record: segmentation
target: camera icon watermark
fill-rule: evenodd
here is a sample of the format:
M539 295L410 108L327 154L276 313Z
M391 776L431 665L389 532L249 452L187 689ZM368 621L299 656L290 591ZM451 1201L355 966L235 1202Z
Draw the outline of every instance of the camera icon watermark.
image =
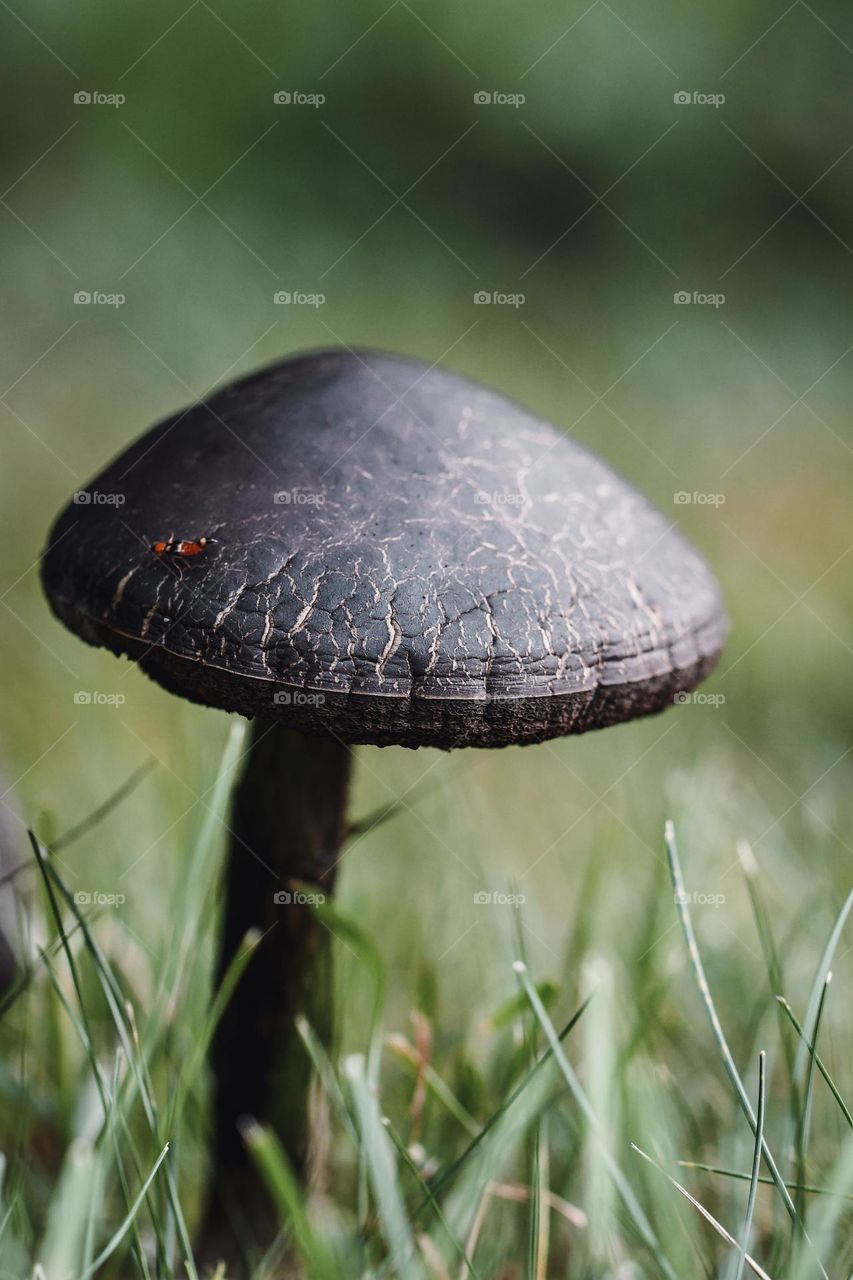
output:
M692 905L703 906L709 905L718 908L725 904L727 897L723 894L706 893L695 891L683 891L675 893L674 898L675 905L688 906Z
M673 298L674 305L686 305L711 306L717 309L726 303L726 294L718 293L705 293L698 291L679 290L674 293Z
M73 504L78 505L93 505L100 506L107 505L121 507L126 501L126 495L118 492L106 492L95 490L79 490L73 496Z
M526 94L519 92L506 92L498 90L488 91L474 91L473 98L474 104L479 106L486 105L508 106L516 110L526 102Z
M280 890L273 893L273 900L276 905L315 906L324 904L326 900L325 894L321 892L308 892L293 890Z
M326 700L324 694L305 690L285 690L276 692L273 696L273 704L279 706L323 706Z
M273 92L273 101L275 105L288 105L307 106L317 108L323 105L326 101L325 94L317 92L309 93L297 90L281 90Z
M691 692L681 691L674 695L673 700L674 704L681 705L690 704L710 706L714 708L722 707L727 699L723 693L713 693L698 691Z
M526 903L526 895L519 893L507 893L499 891L478 891L473 894L473 903L479 906L488 905L511 906L517 908Z
M680 106L691 105L711 106L718 110L727 101L724 93L708 93L695 90L693 91L676 91L673 95L673 103Z
M673 504L678 505L694 505L720 507L726 502L726 494L695 491L675 491L673 495Z
M126 96L122 93L114 93L98 91L79 90L74 93L73 100L75 105L109 106L118 109L126 103Z
M325 304L326 296L322 293L308 293L297 291L276 291L273 296L274 305L310 306L316 309Z
M276 491L274 498L274 505L315 506L325 506L326 496L324 491L316 491L295 487L291 489Z
M99 891L90 891L82 890L74 893L74 901L76 906L106 906L121 907L127 902L126 895L122 893L107 893Z
M110 306L116 308L123 306L126 301L126 295L122 293L109 293L97 290L93 291L79 290L73 294L73 300L75 305Z
M73 694L73 703L77 706L101 706L122 707L126 702L126 695L119 693L104 693L99 691L79 690Z
M477 506L520 507L523 503L523 496L520 492L506 491L494 491L490 492L479 490L474 494L474 501Z
M479 290L473 296L474 305L510 306L517 309L526 303L526 295L522 293L506 293L499 290Z

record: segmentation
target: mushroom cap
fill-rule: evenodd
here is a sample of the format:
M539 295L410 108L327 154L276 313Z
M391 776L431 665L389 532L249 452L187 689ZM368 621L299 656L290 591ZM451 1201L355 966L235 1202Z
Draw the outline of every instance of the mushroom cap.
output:
M414 359L341 348L291 358L226 387L149 430L107 467L58 517L42 561L43 586L56 615L84 640L130 657L163 686L187 699L355 743L496 747L585 731L661 710L700 681L719 655L727 627L717 585L705 561L646 500L595 455L495 391Z

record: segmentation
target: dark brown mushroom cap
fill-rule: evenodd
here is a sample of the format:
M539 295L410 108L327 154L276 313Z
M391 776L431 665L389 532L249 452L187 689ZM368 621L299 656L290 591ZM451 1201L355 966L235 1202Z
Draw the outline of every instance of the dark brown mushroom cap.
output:
M641 495L590 452L492 390L416 360L342 349L299 356L236 383L153 428L107 467L58 518L43 559L43 584L56 615L84 639L130 656L163 686L189 699L247 715L277 718L308 732L333 734L348 742L448 746L518 744L598 727L660 710L698 682L715 663L726 631L717 584L703 559ZM154 552L156 542L201 542L208 545Z

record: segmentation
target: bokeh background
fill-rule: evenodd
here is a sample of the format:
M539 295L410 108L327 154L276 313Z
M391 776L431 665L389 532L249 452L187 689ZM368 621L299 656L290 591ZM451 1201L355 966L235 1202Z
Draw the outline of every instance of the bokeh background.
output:
M520 930L512 908L474 908L473 891L509 888L526 896L520 928L532 968L578 995L589 955L608 966L620 1021L645 1024L629 993L641 959L653 954L661 988L649 1058L664 1059L709 1145L734 1108L722 1079L709 1085L706 1031L685 968L661 843L664 817L676 819L690 885L725 903L695 906L710 975L726 992L724 1015L746 1071L764 1024L755 1004L768 990L734 841L750 840L789 966L790 998L803 1003L825 939L851 882L851 406L853 245L853 11L838 0L684 5L490 0L298 5L226 0L110 5L2 4L1 374L0 745L7 777L3 802L47 837L80 821L143 762L156 767L122 807L67 855L74 888L125 893L128 902L100 926L143 992L156 990L173 927L171 912L229 727L225 716L185 706L109 655L87 650L54 622L40 594L36 564L57 509L140 430L224 381L291 352L341 343L403 351L490 383L561 426L621 470L703 549L719 575L733 624L730 643L704 700L605 734L499 754L359 750L354 804L358 814L403 797L400 812L353 844L341 881L340 906L373 935L390 974L387 1025L402 1025L413 1003L430 1004L442 1043L476 1049L489 1013L515 990L509 965ZM827 1012L827 1059L843 1061L852 962L849 934L835 958L838 1004ZM185 1003L188 1033L204 1002L216 898L198 903L194 999ZM342 1046L357 1047L369 989L346 964ZM75 705L78 690L123 695L123 705ZM121 304L75 301L80 293L122 296Z

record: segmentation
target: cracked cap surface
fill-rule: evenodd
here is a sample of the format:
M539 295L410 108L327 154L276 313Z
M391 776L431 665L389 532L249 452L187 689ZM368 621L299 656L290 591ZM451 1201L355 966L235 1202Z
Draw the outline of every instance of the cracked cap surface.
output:
M59 516L42 559L43 585L57 617L85 640L131 657L160 684L187 699L359 743L496 747L578 732L661 710L700 681L717 660L727 629L717 585L705 561L644 498L593 454L496 392L414 359L338 349L292 358L237 382L152 428L106 468Z

